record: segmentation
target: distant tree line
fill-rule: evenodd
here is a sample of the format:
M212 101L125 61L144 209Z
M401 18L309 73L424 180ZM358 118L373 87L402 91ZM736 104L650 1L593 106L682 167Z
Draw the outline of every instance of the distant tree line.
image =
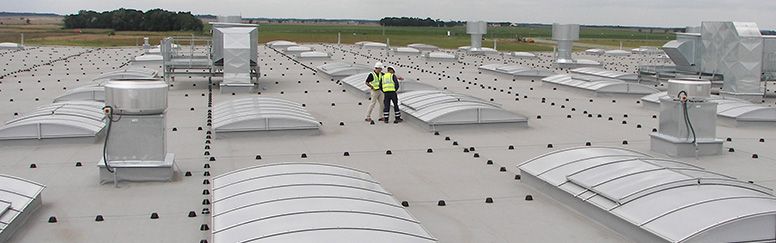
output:
M386 17L379 21L380 25L385 26L420 26L443 27L447 27L464 25L466 22L458 21L448 21L436 20L429 18L423 19L419 18L401 17Z
M143 12L138 10L121 8L113 11L98 12L89 10L82 10L75 14L64 16L64 28L108 28L120 31L198 31L203 29L203 22L189 12L175 12L159 9L154 9Z

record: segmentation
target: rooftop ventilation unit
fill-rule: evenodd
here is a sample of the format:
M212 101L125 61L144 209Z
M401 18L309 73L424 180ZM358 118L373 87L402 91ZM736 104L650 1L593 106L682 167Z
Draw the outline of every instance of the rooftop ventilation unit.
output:
M684 162L655 158L642 153L621 148L593 147L567 149L545 154L518 165L522 181L539 191L559 201L567 206L637 242L767 242L776 240L776 200L771 189L706 170Z
M676 40L668 42L662 47L665 52L676 65L679 71L704 74L719 75L723 77L723 90L719 93L723 96L735 97L752 101L759 101L763 93L760 86L763 72L767 72L766 64L769 59L769 49L766 45L769 38L764 37L755 23L739 22L702 22L702 26L696 31L685 33L678 33Z
M368 98L372 89L365 84L366 77L370 76L372 72L366 72L354 75L341 79L341 81L347 85L347 86L364 93ZM401 93L410 91L425 90L438 90L438 88L432 85L420 82L421 81L413 80L407 77L407 79L400 81L400 88L397 92Z
M479 69L512 76L516 78L543 78L549 76L555 75L554 72L542 69L537 69L525 67L519 65L513 64L485 64L487 65L480 66Z
M12 237L15 232L19 230L32 214L40 208L42 204L41 194L45 186L37 183L19 178L6 175L0 175L0 242L8 242Z
M423 122L433 128L440 125L456 125L477 124L500 123L527 123L527 118L505 110L495 103L489 102L470 96L443 91L423 90L419 91L411 91L398 94L401 101L401 110L407 114Z
M220 85L222 93L243 92L250 92L256 87L256 83L253 81L254 73L257 73L258 53L257 45L258 43L258 29L255 27L230 27L226 28L215 28L213 32L214 45L213 50L213 59L216 65L222 64L223 68L223 81Z
M487 53L490 51L484 51L482 45L482 41L483 35L487 34L487 23L484 21L468 21L466 25L466 33L470 35L471 39L471 43L468 50L466 50L469 54L476 55L482 55Z
M651 133L651 147L652 151L680 157L687 157L709 155L715 155L721 153L723 140L716 138L716 123L717 103L708 101L711 85L710 81L694 80L669 80L668 85L668 96L660 99L661 112L658 132Z
M420 223L406 210L368 173L337 165L306 163L281 163L257 166L230 172L214 178L212 186L213 197L212 230L212 238L214 243L232 242L339 242L345 239L350 242L378 242L382 243L405 242L436 242L437 240L424 229Z
M105 126L105 117L100 110L103 104L99 102L81 101L67 101L39 107L34 111L11 120L0 126L0 140L31 139L76 138L87 137L95 137L102 131Z
M318 70L329 76L334 77L345 77L371 71L372 67L365 65L349 63L339 62L331 63L322 65L317 67Z
M101 183L125 181L172 181L174 174L174 154L166 152L166 117L168 84L160 80L151 81L147 80L111 80L105 84L106 103L105 101L108 122L104 150L99 167Z
M299 130L318 129L320 124L301 104L281 99L265 97L253 97L249 98L236 99L218 104L213 108L213 128L216 134L228 132L248 132L263 131L286 130Z
M572 57L573 47L573 42L579 39L579 31L580 29L578 24L562 24L554 23L552 30L552 39L557 42L556 55L556 64L562 68L574 68L590 66L600 66L601 64L595 61L582 59L576 60Z
M641 95L652 94L660 91L651 86L632 82L627 82L622 80L589 75L575 74L559 74L557 75L549 76L542 79L542 82L557 85L569 87L592 92L596 95L617 94L626 94Z

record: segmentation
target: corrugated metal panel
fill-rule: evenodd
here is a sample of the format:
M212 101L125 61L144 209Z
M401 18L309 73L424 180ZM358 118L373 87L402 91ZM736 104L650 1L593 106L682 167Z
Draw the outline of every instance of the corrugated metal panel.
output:
M101 110L104 105L100 102L80 101L67 101L39 107L34 111L6 122L4 126L0 127L0 140L23 139L69 138L76 137L91 137L95 136L102 130L105 125L104 119L105 117Z
M330 76L335 77L340 77L349 76L361 73L368 72L373 69L370 67L365 65L348 63L338 62L334 62L336 63L331 63L322 65L317 67L318 70Z
M301 104L281 99L265 97L252 97L232 100L215 105L213 112L213 127L216 132L233 132L256 131L283 130L312 129L318 129L320 125L315 119Z
M430 125L478 124L493 123L523 123L527 122L527 118L502 109L499 105L473 97L442 91L411 91L399 94L399 98L402 107L402 111Z
M0 242L4 242L10 238L15 231L19 229L29 215L39 208L41 203L40 195L45 186L19 178L6 175L0 175Z
M598 93L635 94L650 94L659 92L658 90L650 86L636 83L631 83L620 80L586 75L581 75L575 74L571 75L567 74L561 74L557 75L551 76L542 79L543 82L576 88L591 91Z
M620 148L596 147L583 147L563 150L543 155L518 165L521 172L542 180L576 198L600 208L603 212L620 218L638 228L671 242L691 241L695 237L700 237L704 234L713 235L718 226L738 224L745 225L752 223L747 218L762 215L776 215L776 199L770 189L704 170L696 166L677 161L652 158L648 155ZM768 241L776 239L772 228L769 232L754 232L750 230L725 232L726 235L739 241L758 240ZM608 225L613 228L621 228L621 225ZM776 217L771 217L770 221L776 221Z
M368 173L336 165L305 163L283 163L250 167L213 178L213 242L335 242L344 240L355 242L435 242L437 241L386 191Z

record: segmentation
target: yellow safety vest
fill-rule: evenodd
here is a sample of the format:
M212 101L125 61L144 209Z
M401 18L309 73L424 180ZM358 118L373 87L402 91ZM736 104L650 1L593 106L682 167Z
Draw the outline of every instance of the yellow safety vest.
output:
M383 80L382 89L383 92L392 92L396 91L395 84L393 78L393 74L391 73L385 73L382 79Z
M373 79L370 83L370 86L371 84L373 90L379 90L379 86L381 81L381 75L378 74L374 72L371 72Z

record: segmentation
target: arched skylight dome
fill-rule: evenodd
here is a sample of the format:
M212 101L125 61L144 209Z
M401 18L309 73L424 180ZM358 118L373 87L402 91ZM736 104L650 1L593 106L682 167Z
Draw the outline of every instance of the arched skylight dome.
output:
M421 53L422 52L418 49L413 48L409 47L398 47L394 49L394 52L398 54L414 54L416 55Z
M274 49L280 50L285 49L292 46L297 46L299 45L295 42L288 41L284 40L276 40L278 41L273 41L266 43L266 45Z
M215 105L213 109L213 128L216 133L285 130L314 129L318 129L320 125L318 122L301 104L282 99L266 97L252 97L236 99L224 102Z
M133 61L136 62L158 62L163 60L163 58L161 55L147 54L145 55L143 55L135 57Z
M776 239L773 227L776 223L776 200L771 189L740 180L679 161L656 158L646 154L622 148L596 147L582 147L552 152L527 161L519 165L522 181L587 216L627 236L637 242L770 242Z
M627 82L616 79L599 77L586 75L568 74L557 74L559 75L549 76L542 79L543 82L553 84L594 92L596 94L640 94L642 95L655 93L659 91L653 87L641 84L631 82Z
M410 44L406 46L408 47L424 51L434 51L439 49L439 47L432 45L420 43L416 43L414 44Z
M306 46L288 46L284 51L284 52L289 53L297 53L313 51L314 50L312 47Z
M605 50L601 49L593 48L595 49L589 49L585 50L585 54L590 55L603 55L605 52Z
M453 54L445 52L429 52L431 53L427 53L424 55L426 58L440 60L453 60L457 59L457 56Z
M539 58L534 54L529 52L512 52L511 55L512 56L516 58L531 59Z
M606 51L604 55L609 56L627 56L631 54L630 52L623 50L608 50L610 51Z
M330 58L330 54L325 52L317 51L310 51L306 52L303 52L295 55L299 58Z
M22 49L23 47L23 46L17 43L6 42L2 42L1 44L0 42L0 49Z

